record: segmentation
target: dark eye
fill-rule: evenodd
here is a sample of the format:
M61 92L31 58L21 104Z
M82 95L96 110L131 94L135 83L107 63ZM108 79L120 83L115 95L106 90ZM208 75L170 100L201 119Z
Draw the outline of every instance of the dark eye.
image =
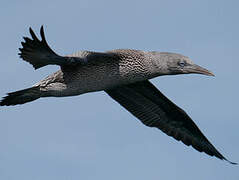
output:
M183 67L187 64L183 61L179 61L181 62L178 62L178 65L181 67Z

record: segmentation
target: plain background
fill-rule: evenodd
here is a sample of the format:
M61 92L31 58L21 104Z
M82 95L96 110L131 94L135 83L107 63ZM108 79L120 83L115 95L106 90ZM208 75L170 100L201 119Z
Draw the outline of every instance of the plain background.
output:
M40 25L44 25L46 37L49 44L56 52L62 55L72 53L79 50L105 51L117 48L127 48L175 52L189 56L196 63L213 71L217 77L209 77L198 75L165 76L151 80L161 91L189 114L202 131L224 156L233 161L239 162L238 101L239 87L238 83L239 51L239 22L239 1L234 0L199 0L174 0L120 1L104 0L100 1L94 0L64 1L49 0L33 1L28 0L16 1L1 1L0 14L1 25L0 32L0 97L5 96L9 92L27 88L59 68L55 66L49 66L35 71L31 65L21 60L17 54L23 36L29 36L28 27L32 27L39 36ZM124 179L151 180L188 179L199 180L206 179L229 180L239 179L239 167L198 152L167 136L159 130L142 125L139 121L103 92L97 92L74 97L60 98L44 98L24 105L11 107L0 107L0 180L78 180L109 179L120 180Z

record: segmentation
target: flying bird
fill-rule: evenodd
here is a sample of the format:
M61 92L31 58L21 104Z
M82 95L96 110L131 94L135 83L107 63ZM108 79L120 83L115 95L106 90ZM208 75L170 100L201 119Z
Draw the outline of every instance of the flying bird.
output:
M180 54L166 52L146 51L127 49L120 49L104 52L80 51L71 55L61 56L55 53L49 46L46 41L43 28L43 25L40 30L41 39L40 41L31 28L29 30L32 38L24 37L25 42L22 42L22 47L19 54L22 59L30 63L36 69L40 68L47 65L59 65L60 69L29 88L10 93L0 101L0 106L7 106L27 103L42 97L56 97L73 96L96 91L104 91L112 98L140 120L146 126L158 128L168 135L183 143L196 149L196 150L229 162L232 164L236 164L226 159L208 140L184 110L180 108L163 95L149 80L155 77L165 75L188 74L192 73L213 76L213 73L193 63L190 58Z

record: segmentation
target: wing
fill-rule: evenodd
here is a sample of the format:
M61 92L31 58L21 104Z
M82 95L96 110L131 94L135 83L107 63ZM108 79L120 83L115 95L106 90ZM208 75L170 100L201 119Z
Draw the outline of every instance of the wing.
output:
M115 100L135 116L140 119L141 122L147 126L151 127L155 127L161 130L168 135L180 141L189 146L190 145L200 152L204 152L211 156L215 156L220 159L223 159L233 164L236 164L229 161L221 154L217 150L208 140L202 133L196 125L192 120L182 109L177 106L166 97L155 87L148 81L143 81L132 84L126 85L109 90L105 91Z
M33 65L34 68L37 69L47 65L52 65L69 66L82 65L86 64L90 61L91 62L97 60L97 59L112 58L113 54L111 53L89 52L91 51L81 51L68 56L60 56L55 53L49 46L47 43L45 38L43 26L42 26L40 30L41 40L39 40L31 28L29 30L32 37L32 39L27 37L24 37L25 42L21 43L23 47L24 48L19 48L20 52L19 54L22 59L28 62Z

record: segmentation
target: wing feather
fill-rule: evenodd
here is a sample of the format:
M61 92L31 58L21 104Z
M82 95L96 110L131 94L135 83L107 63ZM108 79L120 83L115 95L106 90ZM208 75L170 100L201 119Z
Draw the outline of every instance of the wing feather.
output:
M65 56L60 56L53 51L48 44L45 37L43 26L42 26L40 30L40 33L41 39L40 41L34 32L30 27L29 29L30 35L31 33L31 38L27 37L23 37L23 38L25 42L21 42L23 48L19 48L20 52L19 54L22 59L28 62L33 65L34 68L37 69L47 65L58 65L64 67L69 67L80 65L84 65L90 63L98 62L100 60L105 60L114 58L115 60L115 54L109 52L105 53L97 52L84 51L80 51L71 55Z
M194 148L200 152L204 152L209 155L214 156L220 159L223 159L235 165L235 163L228 161L209 141L203 134L197 126L187 114L180 108L172 102L166 97L155 87L148 81L144 81L122 86L109 90L105 91L115 100L135 116L145 125L151 127L155 127L161 130L168 135L180 141L189 146L190 145Z

